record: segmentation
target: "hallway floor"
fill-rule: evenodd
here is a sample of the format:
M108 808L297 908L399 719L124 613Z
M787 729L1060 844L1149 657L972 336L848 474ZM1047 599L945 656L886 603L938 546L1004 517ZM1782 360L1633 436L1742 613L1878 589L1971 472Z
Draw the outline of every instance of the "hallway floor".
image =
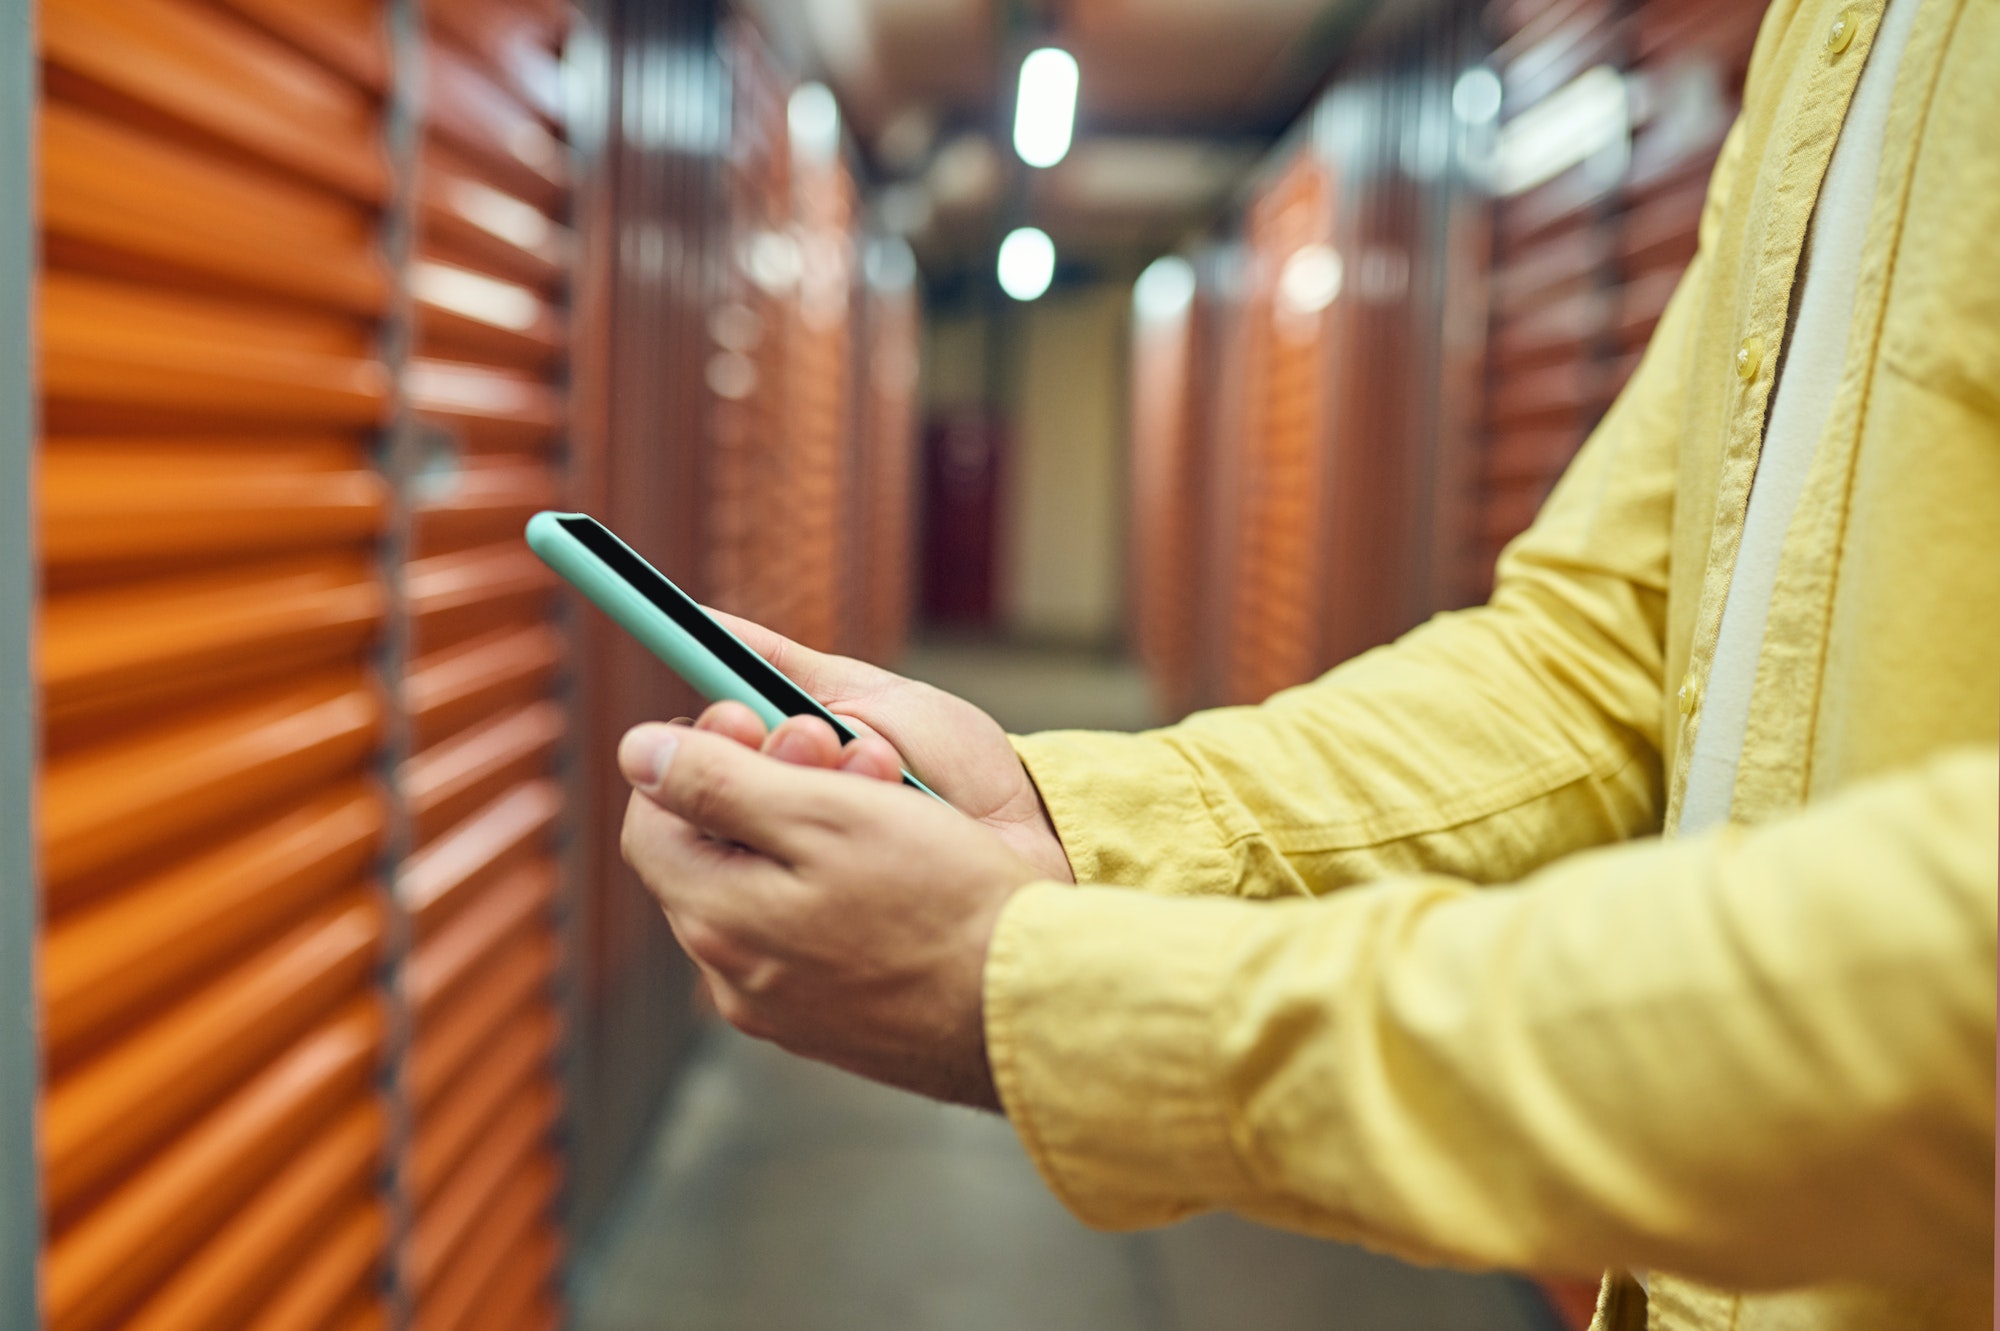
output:
M1534 1288L1518 1280L1421 1270L1382 1257L1214 1216L1138 1236L1094 1234L1072 1219L1046 1190L1003 1119L926 1102L799 1060L717 1026L701 1038L604 1242L579 1262L575 1326L582 1331L1330 1331L1556 1331L1557 1324ZM1134 729L1151 719L1144 682L1129 666L1091 653L935 643L914 653L904 669L978 701L1012 730L1082 725Z

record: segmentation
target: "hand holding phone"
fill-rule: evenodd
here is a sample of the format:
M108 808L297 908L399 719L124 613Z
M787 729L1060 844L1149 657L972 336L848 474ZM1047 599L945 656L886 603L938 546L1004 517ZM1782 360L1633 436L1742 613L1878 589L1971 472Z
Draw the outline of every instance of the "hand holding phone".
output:
M543 561L592 601L708 701L734 700L750 707L768 727L774 728L789 716L812 715L827 723L844 746L856 738L854 731L745 644L599 522L584 514L546 511L535 515L526 526L526 542ZM902 783L944 801L905 769Z

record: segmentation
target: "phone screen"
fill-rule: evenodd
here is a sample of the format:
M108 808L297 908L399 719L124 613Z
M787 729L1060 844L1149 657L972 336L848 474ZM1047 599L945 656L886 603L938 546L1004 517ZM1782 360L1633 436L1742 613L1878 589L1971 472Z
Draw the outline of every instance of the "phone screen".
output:
M843 745L855 739L854 733L811 697L711 618L690 598L595 520L583 517L563 517L558 524L777 708L783 715L813 715L829 722Z

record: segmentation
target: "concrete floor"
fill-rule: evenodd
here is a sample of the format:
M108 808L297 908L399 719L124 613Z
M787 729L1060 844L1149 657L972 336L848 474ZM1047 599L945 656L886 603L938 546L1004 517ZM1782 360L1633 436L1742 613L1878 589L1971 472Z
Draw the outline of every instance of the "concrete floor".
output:
M605 1241L578 1262L575 1324L579 1331L1315 1331L1553 1331L1559 1326L1539 1294L1524 1281L1416 1269L1382 1257L1214 1216L1143 1235L1101 1235L1083 1228L1047 1192L1003 1119L927 1102L801 1061L717 1027L701 1036L648 1157L635 1174ZM1098 654L949 643L919 649L904 668L978 701L1014 731L1073 726L1136 728L1151 720L1145 685L1129 666Z

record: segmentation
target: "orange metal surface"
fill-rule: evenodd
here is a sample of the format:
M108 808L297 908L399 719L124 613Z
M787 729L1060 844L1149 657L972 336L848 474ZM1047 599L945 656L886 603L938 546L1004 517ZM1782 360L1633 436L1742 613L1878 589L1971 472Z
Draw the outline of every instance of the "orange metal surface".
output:
M192 0L47 0L38 17L48 88L64 98L100 103L131 118L190 133L203 143L231 148L361 199L378 202L386 195L389 172L377 138L376 111L368 95L243 21Z
M382 1202L371 1200L350 1206L293 1266L256 1315L244 1324L244 1331L317 1331L341 1324L335 1319L357 1314L356 1301L364 1296L379 1309L379 1297L372 1288L388 1233L387 1217Z
M178 721L130 740L113 740L51 762L44 776L40 814L45 900L49 913L56 914L84 892L88 875L238 823L255 811L295 798L353 771L370 757L381 731L384 709L377 692L354 673L338 672L276 694L259 696L239 706Z
M274 438L245 441L190 442L144 439L62 439L46 441L38 474L44 571L54 582L173 570L179 565L234 556L266 556L304 548L356 544L379 536L385 522L388 491L381 477L366 467L358 444L336 439L298 442Z
M387 375L380 364L368 358L364 329L339 319L304 316L274 307L157 292L144 292L119 284L50 271L41 284L42 377L50 429L61 434L157 425L159 412L189 424L227 423L237 427L274 424L371 426L382 422L388 398Z
M568 151L544 121L480 70L473 59L448 46L434 44L425 52L430 127L476 158L498 184L548 212L556 210L571 181Z
M372 895L357 894L315 916L152 1021L141 1032L55 1082L45 1092L43 1130L44 1195L58 1224L76 1201L173 1135L366 983L378 959L385 929L381 905Z
M471 978L487 967L516 940L547 924L546 913L554 898L556 876L553 863L538 861L523 865L481 893L476 901L413 951L403 967L402 983L416 1029L424 1031L467 986Z
M563 1247L546 1225L532 1229L493 1277L487 1291L463 1324L479 1328L513 1328L517 1331L535 1331L560 1325L561 1313L550 1298Z
M544 1010L507 1025L492 1048L484 1052L454 1089L452 1095L417 1133L408 1160L408 1181L413 1199L421 1206L431 1200L441 1183L460 1167L477 1144L484 1140L501 1109L515 1100L526 1082L548 1073L561 1030L553 1015Z
M260 290L369 316L386 312L388 280L376 251L375 218L357 203L136 130L110 116L56 102L41 117L42 214L47 251L52 262L82 263L131 276L155 276ZM297 256L309 246L315 262L301 265Z
M113 1324L147 1294L340 1105L356 1101L367 1084L382 1037L382 1015L376 1000L365 999L300 1042L72 1227L53 1236L43 1265L45 1311L51 1331L88 1331Z
M558 393L538 377L522 372L440 359L413 360L405 378L412 405L420 417L458 435L465 447L474 453L499 454L532 451L546 447L552 439L563 409Z
M472 550L430 557L410 563L405 581L412 615L412 650L421 656L502 625L541 618L551 604L560 580L518 540Z
M414 558L468 548L477 544L519 542L527 519L538 510L558 506L561 492L549 467L533 459L496 457L464 467L453 478L449 491L425 497L412 507Z
M557 962L554 942L545 937L522 940L468 985L458 1001L432 1027L416 1033L404 1074L413 1107L420 1116L435 1112L440 1098L466 1074L471 1062L530 998L541 999Z
M372 863L384 831L386 812L381 794L370 784L351 781L246 831L215 850L172 867L110 897L52 921L42 946L43 1032L49 1065L58 1071L74 1060L75 1051L120 1025L154 1010L168 997L361 877Z
M423 748L465 727L475 719L548 695L549 686L562 660L562 639L546 624L517 629L505 629L440 651L412 663L404 682L404 702L410 721L413 743Z
M371 91L381 92L387 83L389 60L387 33L379 0L219 0L225 7L251 20L310 54L323 64Z
M46 724L58 730L102 712L131 712L305 672L359 656L373 639L386 611L386 596L369 562L357 554L266 561L247 572L233 570L78 593L52 601L44 610L39 650Z
M548 1158L536 1158L501 1186L495 1186L481 1211L473 1216L478 1221L473 1239L460 1248L420 1303L413 1324L416 1331L456 1331L474 1324L469 1319L483 1293L522 1245L528 1232L551 1207L557 1185L555 1171Z
M559 1106L552 1087L545 1086L516 1101L494 1127L464 1169L455 1174L435 1203L425 1209L412 1234L407 1272L420 1299L457 1255L461 1246L511 1182L536 1171L543 1140L554 1121Z
M547 374L568 346L567 324L537 290L447 259L431 250L418 257L411 276L417 303L417 355L434 360L489 362Z
M538 208L489 182L477 166L444 145L426 144L419 176L419 207L425 247L446 258L523 282L550 293L564 284L576 243L575 234Z
M562 707L544 700L494 718L430 747L407 762L399 776L399 786L406 792L414 837L419 845L440 834L511 787L545 773L566 726Z
M186 1265L125 1323L125 1331L204 1331L241 1325L352 1206L370 1194L386 1138L386 1115L379 1103L365 1100L286 1164Z
M562 791L553 781L534 781L515 788L406 860L396 882L398 899L411 916L416 939L423 941L507 870L538 851L562 810Z

